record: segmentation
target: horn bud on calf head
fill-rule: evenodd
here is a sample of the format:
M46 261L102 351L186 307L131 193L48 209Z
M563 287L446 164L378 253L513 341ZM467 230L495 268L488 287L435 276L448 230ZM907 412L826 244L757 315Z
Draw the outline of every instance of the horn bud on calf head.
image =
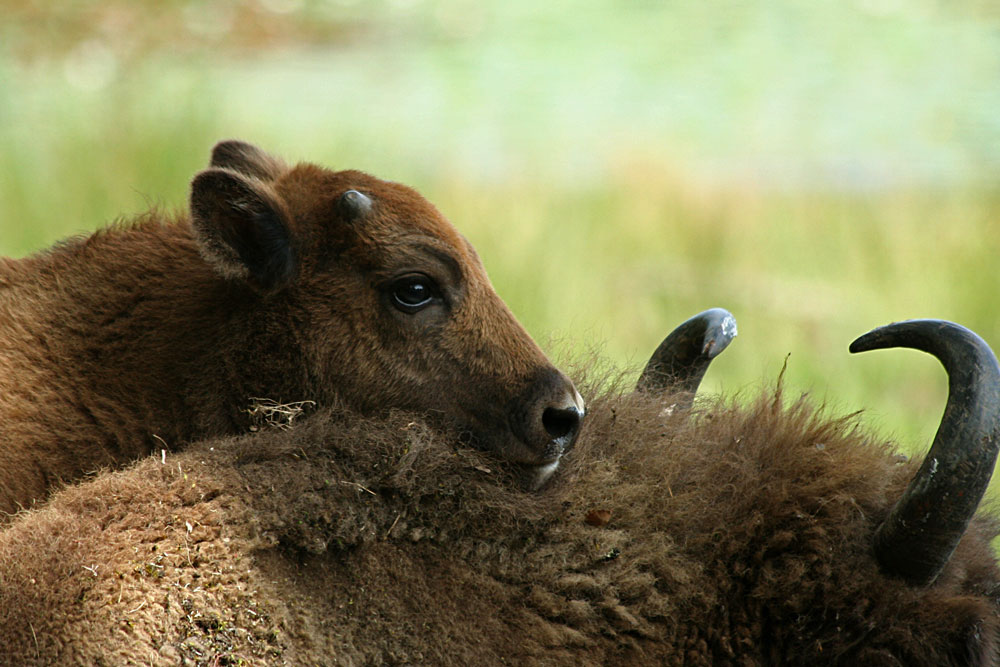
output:
M875 555L884 572L904 578L913 585L927 585L933 582L945 566L962 537L988 486L1000 447L1000 366L988 345L976 334L956 324L938 320L912 320L891 324L874 330L854 341L850 347L851 353L893 347L908 347L928 352L939 359L949 375L949 394L945 412L931 448L918 471L875 535L874 544Z
M340 198L338 202L338 207L343 214L349 219L356 219L365 215L370 212L373 204L371 199L366 195L354 189L345 192Z
M281 287L290 281L296 270L296 261L288 217L277 195L261 182L224 168L212 168L198 174L192 182L190 204L193 225L201 253L223 277L249 280L254 285L265 290Z

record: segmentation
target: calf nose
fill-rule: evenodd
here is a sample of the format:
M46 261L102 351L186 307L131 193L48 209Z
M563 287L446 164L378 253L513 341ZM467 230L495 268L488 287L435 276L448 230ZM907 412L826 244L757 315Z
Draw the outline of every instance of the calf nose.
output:
M527 419L522 428L524 440L533 452L533 456L540 463L548 463L556 461L575 444L585 412L583 399L568 378L554 368L542 376L537 384L534 399L524 415Z

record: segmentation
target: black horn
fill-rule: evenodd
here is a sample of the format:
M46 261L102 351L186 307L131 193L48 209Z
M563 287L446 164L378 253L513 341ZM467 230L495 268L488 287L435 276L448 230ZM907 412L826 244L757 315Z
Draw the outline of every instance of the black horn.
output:
M913 585L927 585L933 582L947 563L980 503L992 475L1000 444L1000 368L990 347L976 334L956 324L938 320L911 320L880 327L856 339L850 346L851 353L893 347L915 348L931 354L940 360L949 376L949 395L943 417L931 447L918 471L875 535L874 552L883 572L903 578Z
M734 317L726 309L714 308L698 314L681 324L665 338L653 354L638 381L636 389L643 392L662 392L673 389L689 395L681 408L688 408L713 358L725 349L737 334L737 326Z

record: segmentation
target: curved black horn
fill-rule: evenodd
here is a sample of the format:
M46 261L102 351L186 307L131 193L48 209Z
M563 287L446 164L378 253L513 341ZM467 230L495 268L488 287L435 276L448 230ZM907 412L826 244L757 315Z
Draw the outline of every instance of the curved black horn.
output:
M933 582L947 562L965 531L986 490L992 474L1000 445L1000 368L990 347L973 332L953 323L937 320L911 320L880 327L856 339L850 346L851 353L891 347L908 347L928 352L940 360L949 375L949 395L943 417L930 450L918 471L875 535L874 554L884 572L902 577L914 585L926 585Z
M688 393L690 397L682 408L689 406L713 358L722 352L737 334L737 326L734 318L726 309L714 308L698 314L681 324L663 340L653 354L638 381L636 390L646 392L663 392L667 390L677 390Z

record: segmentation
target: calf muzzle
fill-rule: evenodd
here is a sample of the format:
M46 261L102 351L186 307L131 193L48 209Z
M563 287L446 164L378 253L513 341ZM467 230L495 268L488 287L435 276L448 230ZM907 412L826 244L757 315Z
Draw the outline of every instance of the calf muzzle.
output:
M528 399L522 403L523 408L515 412L512 428L526 446L530 459L522 462L537 465L556 463L562 455L573 447L578 436L585 412L584 401L570 380L558 370L553 368L542 372L532 384Z

